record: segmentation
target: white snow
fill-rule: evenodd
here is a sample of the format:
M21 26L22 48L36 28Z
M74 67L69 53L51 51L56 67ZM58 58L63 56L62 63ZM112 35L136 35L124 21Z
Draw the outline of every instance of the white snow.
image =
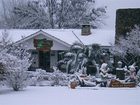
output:
M47 87L29 87L27 88L23 91L15 92L11 90L0 87L0 105L140 105L140 99L139 101L140 93L140 88L101 88L97 87L91 88L83 88L79 87L75 89L71 89L67 87L49 87L45 86Z
M99 29L92 29L91 31L91 35L86 36L82 36L81 33L81 29L62 29L58 30L42 30L45 31L47 33L48 33L68 43L71 45L72 44L76 41L80 41L75 37L77 36L85 45L89 45L94 43L99 44L102 46L110 46L110 42L112 44L114 44L115 40L115 31L111 30ZM71 32L73 31L76 35L76 36Z
M110 42L112 44L114 44L115 40L115 31L113 30L97 29L91 29L91 35L85 36L81 36L81 29L44 29L41 31L43 31L48 34L54 37L55 38L56 38L65 42L71 45L76 41L80 41L78 39L79 38L82 42L86 45L89 45L94 43L99 44L102 46L110 46ZM9 29L8 31L11 38L14 42L19 41L22 37L22 36L26 37L32 35L32 34L36 34L39 30L40 29ZM0 30L0 37L1 35L1 34L3 30ZM72 32L72 31L77 35L75 36ZM78 38L77 38L75 37L77 36Z

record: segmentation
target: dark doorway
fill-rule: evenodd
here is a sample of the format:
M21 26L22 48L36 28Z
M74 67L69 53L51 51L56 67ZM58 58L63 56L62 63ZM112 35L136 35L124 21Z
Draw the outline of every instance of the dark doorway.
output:
M39 52L39 68L43 69L47 71L49 71L50 67L50 52L40 51Z

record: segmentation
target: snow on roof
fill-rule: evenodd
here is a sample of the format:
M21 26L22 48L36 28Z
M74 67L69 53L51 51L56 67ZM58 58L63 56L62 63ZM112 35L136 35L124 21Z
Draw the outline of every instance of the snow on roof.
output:
M36 30L24 29L7 29L6 31L8 32L10 39L14 42L18 41L22 39L22 37L26 37L37 32L38 31L40 30ZM4 29L0 29L0 37L4 31Z
M48 34L65 42L71 45L72 44L76 41L79 41L78 38L82 41L83 44L87 45L94 44L92 43L100 44L102 46L110 46L110 44L114 44L115 40L115 31L113 30L97 29L91 29L91 35L86 36L82 36L81 33L81 29L42 29L42 31ZM41 30L39 29L9 29L8 32L12 41L14 42L18 41L22 39L22 37L26 37L31 35ZM3 31L1 28L0 32L0 36L1 36ZM76 36L72 33L74 32L76 35Z

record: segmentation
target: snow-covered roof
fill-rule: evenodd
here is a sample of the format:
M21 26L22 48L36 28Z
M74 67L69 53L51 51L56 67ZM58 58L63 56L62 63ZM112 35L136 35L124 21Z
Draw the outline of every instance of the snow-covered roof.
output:
M42 29L42 31L49 35L53 36L55 38L59 39L59 40L71 45L76 41L80 41L78 40L80 39L84 45L89 45L94 43L99 44L102 46L111 46L109 45L114 44L115 40L115 31L113 30L97 29L91 29L91 35L86 36L82 36L81 33L81 29ZM22 37L26 37L25 38L38 32L39 31L41 30L39 29L9 29L8 32L13 42L16 42L22 39ZM0 33L1 36L3 31L3 30L1 28ZM73 33L74 31L75 35Z

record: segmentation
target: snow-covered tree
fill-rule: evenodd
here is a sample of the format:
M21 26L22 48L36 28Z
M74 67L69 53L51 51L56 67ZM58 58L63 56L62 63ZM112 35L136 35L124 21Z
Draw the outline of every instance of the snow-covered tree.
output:
M99 63L99 59L101 59L101 56L103 52L102 51L99 45L95 44L88 46L86 46L79 42L76 42L71 46L70 51L65 54L65 58L63 60L59 61L58 65L58 69L62 70L62 67L65 67L65 71L68 73L74 73L79 72L83 74L97 75L96 74L100 71L98 71L98 67L97 62L98 64ZM98 62L97 61L98 59Z
M57 19L58 23L59 21L59 28L80 28L81 26L81 24L91 24L92 27L95 28L99 27L101 24L104 17L105 19L105 12L106 14L105 8L101 7L102 8L95 8L95 0L68 0L64 1L66 0L61 0L59 9L57 16L58 21Z
M43 2L43 5L45 5L45 7L44 8L47 13L47 14L49 18L48 18L49 23L51 27L50 28L56 28L57 25L56 25L57 20L56 20L56 13L58 11L58 3L57 2L58 0L44 0L45 2ZM49 28L49 27L48 28Z
M64 68L67 73L73 73L79 71L79 65L80 67L79 62L80 64L79 59L81 56L80 57L81 54L79 53L82 53L84 49L84 47L81 43L77 42L73 43L73 44L70 49L70 51L65 53L64 58L64 59L59 61L58 63L58 67L61 71L61 68Z
M32 28L38 28L36 29L43 28L48 28L51 26L47 23L49 23L48 19L48 15L47 14L43 8L39 3L40 2L26 2L28 3L20 4L19 4L13 8L13 13L17 19L17 23L16 24L13 28L25 28L23 29Z
M13 13L13 8L18 5L21 4L22 4L28 1L29 0L2 0L0 1L1 7L0 22L1 27L0 25L1 29L5 29L5 28L9 29L10 28L14 28L15 24L16 26L17 20L18 19Z
M106 8L104 7L95 8L95 0L53 0L29 1L27 0L26 2L16 3L11 6L10 4L10 9L6 10L9 12L4 12L5 14L3 18L7 18L3 20L6 21L7 27L12 28L80 28L81 26L81 24L92 24L90 25L94 28L100 27L103 22L103 20L106 16ZM3 7L7 7L8 9L8 5ZM7 3L2 3L5 4Z
M140 34L140 28L139 26L135 26L134 29L130 30L132 31L126 34L128 35L125 37L120 38L115 46L112 46L111 50L110 50L112 54L116 55L117 56L127 65L133 64L134 62L139 63L140 61L140 36L139 38Z
M69 71L73 73L74 72L78 72L80 68L79 69L80 65L80 62L81 64L80 59L81 58L80 54L83 56L82 54L84 49L84 45L80 44L82 43L76 42L74 44L73 42L73 46L72 44L70 51L71 51L72 54L73 52L73 56L71 60L69 60L68 64L70 64L66 66L69 67L71 64L71 69L70 67L71 70ZM67 67L67 69L68 69L68 68Z

